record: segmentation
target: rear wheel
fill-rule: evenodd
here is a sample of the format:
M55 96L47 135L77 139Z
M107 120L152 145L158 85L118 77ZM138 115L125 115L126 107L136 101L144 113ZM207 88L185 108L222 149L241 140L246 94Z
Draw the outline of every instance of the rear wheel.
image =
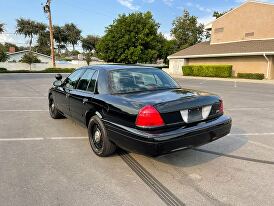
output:
M51 94L49 97L49 111L50 115L53 119L57 119L64 118L64 117L58 109L57 109L52 96Z
M88 126L88 130L89 140L91 147L95 154L99 156L104 157L108 156L114 153L116 149L116 146L111 142L110 141L107 136L107 132L103 123L100 118L96 115L90 119Z

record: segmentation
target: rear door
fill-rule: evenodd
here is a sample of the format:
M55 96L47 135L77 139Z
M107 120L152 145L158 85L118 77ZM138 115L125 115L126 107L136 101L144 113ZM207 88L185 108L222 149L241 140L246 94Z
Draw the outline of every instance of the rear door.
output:
M87 69L79 81L79 82L75 90L71 91L70 96L70 112L72 117L78 121L84 124L85 124L85 115L86 111L90 110L92 106L92 101L94 94L97 79L98 73L98 71L91 69Z

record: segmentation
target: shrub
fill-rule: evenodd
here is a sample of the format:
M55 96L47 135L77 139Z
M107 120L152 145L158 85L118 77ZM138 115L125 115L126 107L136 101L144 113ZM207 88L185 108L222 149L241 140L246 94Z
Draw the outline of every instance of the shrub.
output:
M186 65L188 66L183 66L183 72L184 76L192 76L209 77L218 77L225 78L232 77L232 65Z
M40 72L45 73L71 73L76 69L74 68L48 68L42 71Z
M254 79L263 80L264 78L264 74L260 73L238 73L237 76L239 78L250 79Z
M9 57L5 51L0 48L0 62L4 62L8 60Z
M41 62L37 57L37 56L32 53L27 53L21 58L20 62L29 64L30 65L33 63L41 63Z
M0 72L6 72L8 70L5 68L0 68Z

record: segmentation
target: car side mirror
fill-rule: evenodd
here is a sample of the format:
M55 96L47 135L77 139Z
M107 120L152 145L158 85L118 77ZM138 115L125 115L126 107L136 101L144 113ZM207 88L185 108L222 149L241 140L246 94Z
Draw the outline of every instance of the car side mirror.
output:
M57 80L53 82L53 85L56 87L58 87L62 85L62 81L61 80Z
M62 79L62 75L60 74L56 74L55 78L57 79L55 80L61 81Z

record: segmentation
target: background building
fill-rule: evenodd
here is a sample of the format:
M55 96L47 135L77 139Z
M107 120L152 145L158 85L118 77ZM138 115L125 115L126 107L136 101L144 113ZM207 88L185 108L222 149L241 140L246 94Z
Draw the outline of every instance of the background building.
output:
M170 61L170 73L181 74L183 65L216 64L226 64L233 65L233 74L237 76L237 73L263 73L267 79L274 79L274 6L273 4L249 1L223 15L207 26L207 29L211 31L211 41L200 43L178 52L168 57Z
M9 57L8 62L19 62L25 54L29 53L29 50L22 50L24 51L14 52L9 52L8 55ZM36 52L34 52L32 51L33 54L37 56L37 57L41 62L42 63L50 63L51 61L51 56L49 56Z

